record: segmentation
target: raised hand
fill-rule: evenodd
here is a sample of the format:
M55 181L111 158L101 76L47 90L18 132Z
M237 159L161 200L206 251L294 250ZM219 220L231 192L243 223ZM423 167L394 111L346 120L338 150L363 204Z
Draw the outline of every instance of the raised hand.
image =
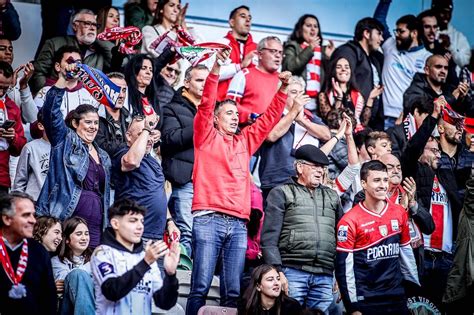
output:
M384 89L383 85L376 85L371 91L369 95L369 99L375 99L382 94L382 93Z
M145 250L145 255L144 259L147 264L150 265L157 261L157 259L165 255L168 251L168 247L165 242L161 241L158 241L154 242L150 240L146 243Z
M178 265L180 258L180 252L181 250L179 246L179 241L174 240L171 244L170 248L169 249L166 253L164 259L163 265L166 272L169 276L176 274L177 265Z
M343 122L347 123L346 124L346 126L344 130L344 134L346 137L351 135L353 131L353 126L351 118L345 113L342 114Z
M281 82L282 86L287 87L292 76L291 72L287 71L283 71L283 72L279 74L279 78Z
M445 96L439 96L434 102L434 108L432 116L437 119L440 115L447 103L444 97Z
M343 95L343 91L341 87L340 86L339 82L336 81L334 77L332 79L331 77L331 82L333 90L336 92L337 99L338 98L342 99Z
M331 57L336 48L334 42L331 40L329 40L329 44L324 48L324 52L328 59Z
M26 64L25 64L23 69L24 71L23 77L19 80L20 89L23 89L22 90L26 88L28 84L28 82L31 78L34 72L34 67L32 63L30 62Z
M256 54L256 50L249 52L243 59L241 63L241 68L245 68L249 66L252 62L253 59Z

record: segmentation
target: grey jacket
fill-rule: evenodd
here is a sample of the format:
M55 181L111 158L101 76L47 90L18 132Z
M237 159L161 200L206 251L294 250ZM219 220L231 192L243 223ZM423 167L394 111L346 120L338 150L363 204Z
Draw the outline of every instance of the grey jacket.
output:
M336 225L343 213L339 198L335 191L325 186L319 185L313 192L293 179L287 183L277 187L270 191L266 201L265 216L261 238L262 252L266 263L282 266L295 268L314 273L333 274L336 250Z

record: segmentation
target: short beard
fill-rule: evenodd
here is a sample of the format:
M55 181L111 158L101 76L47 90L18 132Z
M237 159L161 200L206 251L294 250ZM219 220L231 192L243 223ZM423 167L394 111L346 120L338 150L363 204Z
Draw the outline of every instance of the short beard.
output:
M413 39L410 37L409 37L405 39L401 39L400 38L401 42L400 44L396 43L396 46L399 51L404 51L409 49L413 42Z
M453 145L457 145L461 144L461 137L458 141L454 135L452 136L450 136L446 135L445 137L447 142Z
M95 42L96 38L96 36L95 36L81 35L79 36L78 34L77 38L78 40L81 44L90 45Z

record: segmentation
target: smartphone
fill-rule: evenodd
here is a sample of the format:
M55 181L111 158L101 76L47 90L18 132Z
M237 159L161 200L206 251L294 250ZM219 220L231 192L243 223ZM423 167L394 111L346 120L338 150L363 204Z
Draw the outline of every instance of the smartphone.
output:
M0 127L1 128L6 130L13 127L15 125L16 121L12 120L6 120Z

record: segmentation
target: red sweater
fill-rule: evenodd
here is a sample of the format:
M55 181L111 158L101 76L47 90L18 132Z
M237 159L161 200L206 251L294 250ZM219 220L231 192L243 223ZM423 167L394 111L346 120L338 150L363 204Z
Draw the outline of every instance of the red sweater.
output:
M250 212L250 195L251 187L249 167L250 157L255 153L281 116L286 103L286 93L278 92L274 97L272 102L265 113L252 125L243 129L240 134L232 135L224 135L215 128L213 122L213 113L217 96L218 76L210 73L206 81L201 102L194 120L194 151L195 159L193 173L194 194L192 207L192 211L205 210L211 210L248 220Z
M23 147L27 141L24 135L24 130L22 124L21 117L21 113L19 108L10 98L6 97L5 102L8 118L10 120L15 120L15 136L9 146L8 150L0 151L0 187L10 187L11 183L9 171L9 161L10 155L15 156L19 156Z
M231 53L229 57L233 64L238 65L240 70L240 65L244 57L249 53L257 49L257 44L253 40L253 39L250 33L247 39L243 45L233 37L231 30L224 38L229 41L225 43L231 47ZM218 88L218 100L220 101L225 99L227 95L228 87L232 78L220 81ZM254 67L253 63L250 63L249 68Z

